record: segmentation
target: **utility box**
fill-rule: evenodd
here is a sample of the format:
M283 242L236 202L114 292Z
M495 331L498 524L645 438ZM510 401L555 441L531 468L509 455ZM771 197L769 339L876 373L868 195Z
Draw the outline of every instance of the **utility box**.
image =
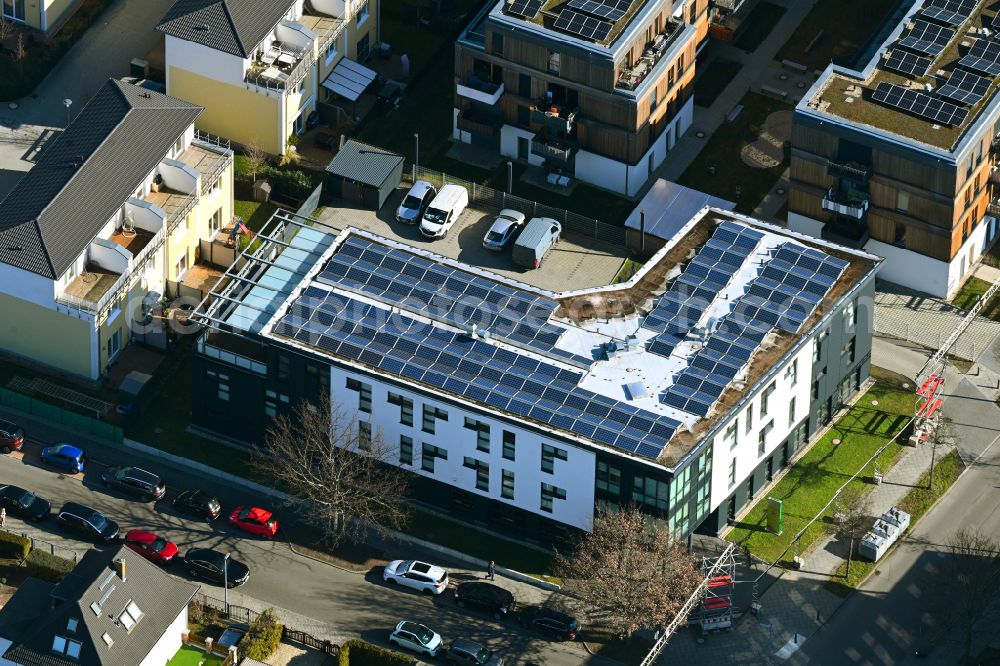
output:
M254 183L253 190L254 201L268 203L272 193L272 186L267 179L259 179Z

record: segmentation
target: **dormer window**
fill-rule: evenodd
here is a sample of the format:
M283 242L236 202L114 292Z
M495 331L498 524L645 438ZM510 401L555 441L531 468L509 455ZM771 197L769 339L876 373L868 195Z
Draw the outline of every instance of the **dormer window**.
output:
M129 601L125 608L119 616L120 623L125 627L126 631L130 632L143 615L142 611L138 607L133 601Z
M75 633L77 629L79 621L77 618L70 617L67 622L67 631L71 633Z
M80 642L69 639L63 636L58 635L53 638L52 651L57 654L64 655L73 659L79 659L82 645Z

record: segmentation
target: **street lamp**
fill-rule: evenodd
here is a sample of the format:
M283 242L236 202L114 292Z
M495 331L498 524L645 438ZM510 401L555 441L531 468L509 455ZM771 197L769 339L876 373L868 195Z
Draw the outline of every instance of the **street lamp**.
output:
M67 128L70 122L70 108L74 102L69 98L65 98L62 102L66 109L67 123Z
M228 608L228 561L230 557L229 552L224 555L223 569L224 575L224 606L227 617L229 613Z
M415 142L414 172L413 177L414 182L417 178L417 170L419 163L419 134L415 132L414 134Z
M508 159L507 164L507 176L508 174L507 183L507 193L512 195L512 161Z

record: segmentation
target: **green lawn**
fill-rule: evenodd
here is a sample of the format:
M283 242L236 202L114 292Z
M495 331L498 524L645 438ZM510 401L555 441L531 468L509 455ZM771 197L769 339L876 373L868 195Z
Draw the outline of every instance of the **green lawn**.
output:
M769 562L778 558L794 537L822 508L834 495L837 489L890 437L896 433L913 413L914 403L913 393L879 381L799 460L766 496L783 500L783 535L777 536L766 531L766 497L759 498L756 504L726 537L730 541L745 545L758 557ZM827 524L821 519L813 523L801 538L797 551L802 552L827 533ZM892 465L901 451L901 446L894 444L885 449L874 462L884 474ZM873 471L870 467L844 491L858 495L869 492L871 486L864 481ZM832 517L836 507L831 506L824 515ZM794 548L783 559L790 560L795 553ZM878 400L878 407L871 405L872 400ZM834 439L842 440L839 444L833 444Z
M709 107L718 97L731 81L735 79L742 68L742 64L736 61L722 59L718 59L710 62L698 76L694 84L695 104L704 107Z
M992 286L989 282L974 276L968 278L958 293L950 300L954 306L964 310L970 310L980 298ZM995 295L980 311L980 316L1000 322L1000 295Z
M753 10L745 26L743 26L733 43L737 47L749 52L754 51L767 37L786 11L786 8L767 2L763 2Z
M790 149L786 143L783 149L783 161L778 166L766 169L750 167L741 160L740 153L743 147L758 140L761 129L767 117L776 111L791 110L791 105L750 91L740 102L745 107L735 122L720 125L696 158L678 179L679 184L734 202L738 212L749 213L760 203L788 165L790 158Z
M819 0L813 8L779 51L776 57L779 61L787 59L805 65L811 69L824 69L832 60L838 64L849 64L855 59L892 8L897 4L897 0ZM812 49L805 51L815 39Z
M270 218L277 208L276 206L270 203L259 202L251 200L246 200L236 199L234 202L234 214L241 217L250 230L255 232L259 231Z
M220 665L224 662L221 658L215 655L207 655L203 651L191 646L182 646L174 656L167 662L167 666L213 666Z

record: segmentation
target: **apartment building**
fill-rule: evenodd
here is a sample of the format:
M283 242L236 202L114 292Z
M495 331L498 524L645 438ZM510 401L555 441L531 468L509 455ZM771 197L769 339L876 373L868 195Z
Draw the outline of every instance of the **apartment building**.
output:
M390 453L387 461L413 473L417 498L457 517L515 536L549 544L591 527L596 509L634 502L667 522L679 538L698 528L714 534L739 512L869 376L874 282L880 259L720 210L705 207L627 283L579 291L549 292L352 227L335 234L280 212L264 230L267 243L239 274L192 317L205 325L194 365L193 421L202 428L259 444L272 418L328 391L339 415L355 418L360 445L376 437Z
M148 293L163 294L167 281L178 281L194 262L200 239L212 238L232 216L232 152L196 134L194 123L201 111L199 107L135 85L109 79L66 128L43 152L37 163L0 202L0 299L5 323L0 329L0 350L67 373L96 381L129 342L134 320L141 317L142 304Z
M794 112L789 202L789 228L863 249L886 258L880 277L941 298L953 296L997 235L995 196L995 145L1000 117L1000 99L995 95L1000 66L1000 40L996 38L997 13L981 0L952 3L928 0L916 3L863 69L856 71L830 65L803 98Z
M327 101L339 90L338 81L361 72L370 82L375 73L359 64L371 57L378 41L378 0L178 0L156 28L165 35L166 93L204 107L196 127L243 145L255 143L271 155L285 154L291 136L303 134L319 100Z
M456 43L453 139L497 150L500 154L629 196L636 194L692 122L692 87L697 49L708 33L708 0L499 0L489 3L464 31Z

